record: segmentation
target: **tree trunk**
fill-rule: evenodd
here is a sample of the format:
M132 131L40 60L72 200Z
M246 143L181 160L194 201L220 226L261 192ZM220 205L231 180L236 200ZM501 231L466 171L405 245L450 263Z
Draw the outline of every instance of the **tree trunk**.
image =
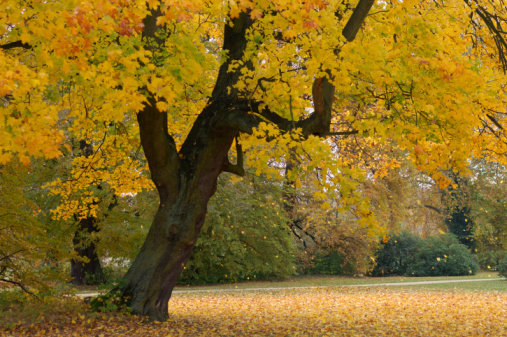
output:
M222 171L240 171L228 161L228 154L235 137L240 133L228 124L228 118L237 100L237 90L226 90L238 81L241 72L228 72L229 61L242 59L247 42L245 37L246 31L253 22L247 14L241 14L239 18L235 19L233 27L225 24L223 50L229 50L229 59L220 68L215 87L208 104L197 118L181 149L177 151L175 141L168 132L167 123L167 114L159 112L156 107L156 98L150 97L143 110L138 113L138 120L142 145L149 165L152 179L158 191L160 202L159 208L142 249L125 277L126 285L123 289L123 296L130 299L130 306L134 314L147 315L153 320L168 320L168 302L178 278L189 258L204 221L208 202L216 190L218 177ZM156 9L144 21L144 34L147 38L156 37L156 18L161 13ZM163 41L157 41L156 45L148 46L152 48L161 48Z
M79 221L78 227L75 232L73 240L74 251L77 253L78 259L71 259L71 283L76 285L91 284L98 284L106 282L101 266L100 261L96 253L96 248L92 238L91 237L93 233L98 232L98 229L95 224L95 218L91 217L87 217Z
M168 316L168 303L179 276L188 260L204 221L207 201L202 200L206 196L199 195L199 190L189 191L181 191L177 200L170 205L166 205L161 203L142 249L125 277L128 283L123 293L125 297L130 297L130 306L133 312L142 315L147 315L153 320L166 320Z
M73 243L74 250L79 258L71 260L71 283L76 285L93 284L100 284L105 282L105 279L99 259L96 253L96 248L91 234L98 232L99 230L96 224L96 218L89 216L79 221L78 226L74 234ZM93 149L91 145L84 140L80 140L80 147L81 155L87 157L91 156L93 153Z
M160 204L145 242L140 252L126 276L127 285L123 291L123 297L130 297L130 307L135 314L147 315L154 320L166 320L168 316L168 302L180 274L188 260L203 224L209 200L216 190L217 179L227 162L227 154L237 133L225 130L220 130L212 142L211 139L198 154L201 159L198 170L179 170L180 174L176 181L170 181L170 185L161 185L159 180L155 178L155 183L159 190ZM140 125L145 125L143 120L144 114L139 114Z

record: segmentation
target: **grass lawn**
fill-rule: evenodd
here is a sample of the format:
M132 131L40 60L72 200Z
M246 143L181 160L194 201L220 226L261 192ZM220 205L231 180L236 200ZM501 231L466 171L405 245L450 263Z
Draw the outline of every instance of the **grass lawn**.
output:
M507 279L499 279L498 281L482 282L474 282L452 283L430 284L424 285L410 286L406 286L406 288L415 290L428 291L498 291L507 293Z
M179 285L175 287L176 293L183 291L227 290L249 289L307 287L325 287L374 284L391 283L399 283L431 281L465 280L486 279L494 279L503 280L496 272L483 272L469 276L443 277L402 277L398 276L384 277L358 277L326 276L302 276L282 281L254 281L225 284L207 285L185 286ZM476 289L481 288L485 290L507 290L507 282L472 282L475 284L463 283L454 283L443 285L436 285L426 286L430 289L434 288L441 289L452 289L457 286L460 289ZM76 292L81 294L102 292L101 289L95 286L82 286L75 288Z
M490 279L503 279L495 272L487 273L486 271L469 276L443 277L401 277L397 276L385 277L358 277L358 278L334 276L302 276L283 281L275 281L271 282L263 281L256 281L227 284L192 286L177 286L174 290L190 290L223 289L267 288L303 287L323 287L349 285L374 284L391 283L416 282L424 281L457 280Z

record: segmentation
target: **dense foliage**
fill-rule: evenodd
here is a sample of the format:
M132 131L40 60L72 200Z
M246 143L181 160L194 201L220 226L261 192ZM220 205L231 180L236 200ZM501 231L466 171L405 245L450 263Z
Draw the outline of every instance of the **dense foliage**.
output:
M403 275L407 274L407 270L414 261L416 255L423 245L423 240L419 237L403 230L400 234L386 237L382 242L381 246L376 253L376 265L371 274L375 276Z
M412 262L407 269L406 274L413 276L457 276L472 275L476 274L479 269L479 265L475 261L465 245L461 244L455 236L451 234L447 234L428 238L424 240L424 243L416 253Z
M63 280L58 265L64 262L68 256L65 247L61 247L62 238L65 234L64 230L60 229L50 222L46 222L41 209L37 203L29 197L28 191L34 177L33 171L16 161L13 161L5 165L0 165L0 176L1 180L0 191L0 287L19 286L25 291L32 294L50 291L47 280Z
M411 276L450 276L473 275L479 270L479 265L475 261L465 245L461 244L454 235L450 234L434 236L423 239L407 232L403 232L398 235L391 236L388 241L383 243L377 254L377 264L372 274L376 276L402 275Z
M471 215L475 225L473 235L477 257L482 269L487 270L491 269L496 270L501 262L507 255L507 179L505 166L492 163L487 163L483 161L477 161L473 163L475 178L472 182L471 187Z
M500 275L506 277L507 279L507 257L504 258L504 259L500 261L497 268Z
M261 177L252 177L233 182L228 176L219 180L220 188L210 202L207 216L201 235L198 239L190 260L179 279L179 283L209 283L230 282L250 279L283 278L295 274L294 241L287 225L287 220L282 204L280 187Z

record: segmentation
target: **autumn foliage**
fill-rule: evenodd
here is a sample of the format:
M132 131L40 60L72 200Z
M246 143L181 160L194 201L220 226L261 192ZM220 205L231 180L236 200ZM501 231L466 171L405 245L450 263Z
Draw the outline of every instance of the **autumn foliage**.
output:
M144 243L125 278L124 296L130 300L133 312L157 320L167 320L167 304L180 274L184 270L204 223L209 201L216 191L219 177L224 171L243 177L247 165L258 175L278 179L291 189L283 206L291 219L287 223L293 228L301 214L316 221L308 222L316 233L331 233L334 241L347 236L352 229L364 232L366 245L384 230L372 211L375 191L364 186L364 181L384 178L388 168L398 167L385 151L385 145L407 153L414 166L428 175L441 188L454 187L444 171L449 169L460 175L469 174L471 157L506 164L505 98L506 42L504 25L507 17L504 7L495 2L465 0L441 2L412 0L377 2L370 0L250 1L175 1L77 0L73 1L3 0L0 6L0 166L18 161L27 168L37 158L69 160L65 175L54 178L42 187L60 201L52 210L53 219L95 223L106 190L110 195L125 196L156 188L160 203ZM331 230L326 226L335 212L352 225L343 230ZM321 209L309 215L295 205L299 194ZM356 151L361 146L371 147L373 151Z

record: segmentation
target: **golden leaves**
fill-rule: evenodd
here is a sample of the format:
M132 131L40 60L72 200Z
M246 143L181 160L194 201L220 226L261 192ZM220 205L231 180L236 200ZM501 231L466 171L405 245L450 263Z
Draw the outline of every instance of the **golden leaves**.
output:
M500 293L431 293L381 289L366 290L332 289L296 290L286 290L264 294L233 293L229 294L209 294L204 297L191 295L175 296L170 304L170 324L179 324L183 321L190 320L191 325L202 331L214 331L218 334L225 333L226 329L234 329L230 333L238 335L326 335L398 335L425 336L436 334L443 336L450 335L464 335L469 336L489 334L493 335L505 332L506 316L505 301L507 295ZM481 305L481 310L476 309Z
M22 324L6 331L8 335L41 335L58 336L65 335L88 336L92 330L94 335L181 336L336 336L344 335L373 336L504 336L507 329L507 310L505 306L507 295L502 292L431 292L381 288L362 289L344 288L317 288L247 292L237 291L214 293L174 294L169 305L169 322L148 322L142 318L133 316L104 314L92 316L81 313L67 314L68 310L60 309L61 313L46 318L42 323Z

